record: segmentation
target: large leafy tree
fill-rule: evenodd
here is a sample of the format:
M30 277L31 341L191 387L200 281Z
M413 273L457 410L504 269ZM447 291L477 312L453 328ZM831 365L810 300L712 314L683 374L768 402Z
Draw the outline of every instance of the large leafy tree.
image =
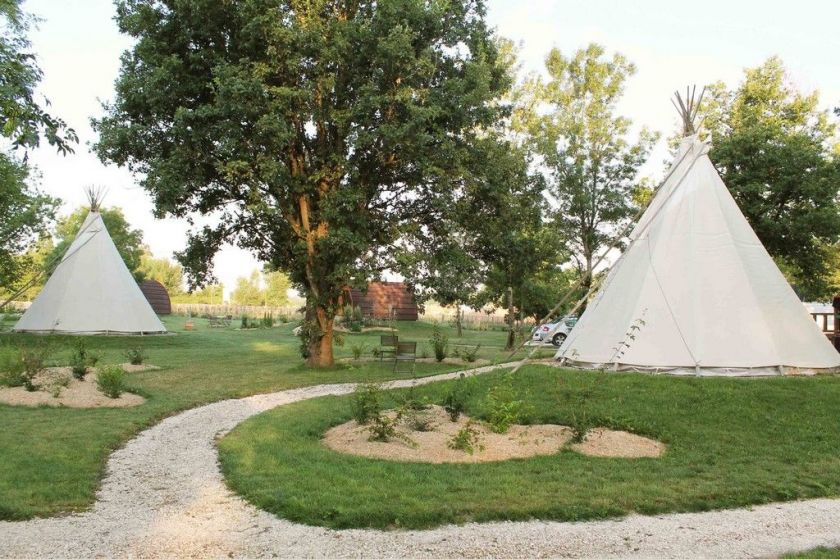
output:
M710 155L738 204L769 253L775 258L802 296L808 299L830 296L830 250L840 236L840 212L837 205L840 188L840 160L834 126L828 117L828 111L819 110L818 92L803 94L791 84L781 60L774 56L757 68L746 70L744 80L735 91L728 91L723 84L712 84L703 112L703 124L712 134L712 148Z
M495 120L497 108L490 102L504 85L504 75L494 63L496 51L486 24L484 0L433 2L422 0L243 0L236 2L125 0L116 2L119 28L137 40L135 46L123 55L116 99L95 125L102 135L96 149L103 160L125 165L140 175L143 187L153 195L157 213L183 217L199 214L214 216L215 223L194 233L180 258L195 283L210 280L212 256L225 241L249 250L273 269L285 270L307 299L307 352L311 365L332 365L333 323L345 285L363 283L388 266L394 243L405 236L404 225L414 222L433 222L446 213L462 179L475 128Z
M26 34L32 19L20 9L20 0L0 0L0 134L11 151L0 153L0 285L9 293L32 265L31 259L22 255L48 228L52 222L58 202L31 186L31 174L26 162L28 151L38 146L43 137L62 153L70 153L77 138L72 129L67 128L64 122L46 112L43 107L48 101L37 99L34 91L42 76L30 47Z
M584 291L590 286L598 252L634 214L633 194L638 184L638 172L658 136L644 128L635 142L628 138L631 121L617 113L617 105L623 94L626 80L635 73L635 66L619 53L608 58L602 46L592 44L569 57L554 48L546 58L547 78L536 77L525 83L524 108L517 123L528 133L532 148L540 157L554 204L555 224L572 256L583 282Z

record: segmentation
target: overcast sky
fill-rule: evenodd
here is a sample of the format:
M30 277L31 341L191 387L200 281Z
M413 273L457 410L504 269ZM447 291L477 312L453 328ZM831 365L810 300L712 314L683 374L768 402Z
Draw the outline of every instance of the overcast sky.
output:
M840 106L840 3L836 0L766 1L706 0L702 2L678 2L659 0L488 0L489 20L499 33L521 44L523 62L527 71L540 71L547 50L555 46L568 53L596 41L611 51L620 51L636 64L639 71L630 81L620 110L637 124L668 134L676 127L676 116L668 99L675 88L721 80L733 86L740 81L744 68L758 65L771 55L779 55L787 66L795 83L803 90L819 89L824 108ZM82 143L73 156L61 157L44 147L30 157L40 171L42 189L64 201L63 214L84 203L84 187L93 183L110 189L104 205L121 207L131 225L141 230L154 255L169 257L184 246L187 225L179 220L154 220L150 200L127 171L100 163L87 147L95 138L89 126L89 117L101 114L100 100L111 100L121 52L131 43L116 30L112 0L27 0L23 7L43 20L30 37L45 77L39 91L52 102L51 112L65 119L78 132ZM216 273L228 291L238 277L260 266L249 254L228 246L216 257ZM657 174L666 156L663 139L644 171Z

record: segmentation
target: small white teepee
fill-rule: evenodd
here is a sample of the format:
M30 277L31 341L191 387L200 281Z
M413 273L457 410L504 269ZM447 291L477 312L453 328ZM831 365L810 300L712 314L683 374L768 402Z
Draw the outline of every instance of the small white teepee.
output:
M123 261L106 228L98 209L98 193L91 192L91 209L78 234L42 290L15 326L13 331L22 332L79 334L152 334L165 333L166 329L152 309Z
M685 138L666 179L630 235L630 245L610 271L605 282L555 356L564 363L582 367L707 375L762 375L783 373L787 369L825 370L840 367L840 356L807 312L751 228L708 157L708 146L697 138L691 123L696 105L690 102L682 117L687 120Z

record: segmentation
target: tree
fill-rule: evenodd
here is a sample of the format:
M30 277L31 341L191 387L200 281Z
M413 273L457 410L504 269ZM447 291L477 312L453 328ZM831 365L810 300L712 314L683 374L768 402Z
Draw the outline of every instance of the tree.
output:
M209 284L202 288L188 293L184 292L171 297L173 303L191 304L220 305L224 303L223 295L224 291L222 284Z
M237 305L262 306L265 300L265 295L260 283L260 272L256 270L248 277L239 277L236 282L236 286L231 295L231 302Z
M600 45L590 44L587 48L576 52L572 57L567 57L555 48L546 58L547 80L532 78L525 84L527 112L520 121L530 137L531 148L540 156L554 204L554 222L573 258L586 291L591 286L594 262L600 249L627 223L635 212L633 197L639 169L659 136L643 128L636 143L627 139L631 121L616 114L617 104L623 94L626 80L635 73L635 66L619 53L605 59L605 50Z
M100 213L107 229L121 257L138 282L144 279L141 269L141 259L144 251L142 234L141 230L131 229L120 208L100 208ZM66 217L60 219L56 227L56 236L58 241L49 260L54 266L58 263L75 238L89 212L89 207L80 207ZM47 271L52 274L52 269Z
M788 274L800 295L808 299L816 299L830 295L828 262L832 245L840 238L840 212L836 203L840 186L840 158L836 150L835 126L828 120L828 112L818 109L818 93L803 94L792 87L780 58L773 57L757 68L746 70L744 80L735 91L730 92L721 84L714 84L702 111L704 125L712 134L711 158L745 216L768 251Z
M26 36L32 18L20 10L20 0L0 0L0 135L10 143L13 149L23 152L22 160L10 153L0 152L0 286L11 292L32 263L21 254L52 225L58 201L41 193L30 185L30 170L26 163L28 150L38 146L42 137L64 154L73 152L71 144L78 141L74 131L66 127L65 123L47 113L36 99L34 91L42 76L33 54L29 52L30 44Z
M287 275L278 271L267 271L263 276L265 287L264 304L268 306L283 306L289 303L288 291L291 287L291 283Z
M10 294L21 281L31 263L31 259L22 255L40 236L46 233L54 217L59 201L28 186L29 168L25 165L6 154L0 153L0 283Z
M101 160L126 166L140 176L141 185L152 194L158 215L187 217L196 213L218 217L218 224L194 232L180 258L195 285L212 279L212 257L225 241L251 251L272 269L283 270L306 297L306 352L311 365L332 366L333 325L344 288L374 279L389 265L394 246L415 222L432 223L445 216L458 189L477 128L496 120L499 108L491 101L505 85L505 75L495 65L496 50L485 22L484 0L392 0L385 2L349 0L244 0L237 2L123 0L116 3L119 29L136 40L134 47L124 54L114 102L106 106L106 115L93 123L101 136L96 148Z
M137 275L147 279L155 280L159 282L164 286L171 297L177 296L183 293L183 269L181 265L174 263L167 258L155 258L147 247L143 247L143 251L141 255L140 264L137 271Z

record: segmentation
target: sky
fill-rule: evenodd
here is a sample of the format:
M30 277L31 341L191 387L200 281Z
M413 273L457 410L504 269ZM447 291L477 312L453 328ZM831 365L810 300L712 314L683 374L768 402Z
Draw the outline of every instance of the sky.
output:
M488 0L488 20L498 33L519 44L525 72L540 72L545 56L553 46L568 54L595 41L611 51L622 53L637 65L637 73L629 81L619 110L639 127L644 126L668 136L677 126L677 117L669 99L675 89L722 80L733 88L740 82L744 68L757 66L774 54L783 59L796 86L805 91L819 90L824 108L840 106L840 3L836 0L776 0L679 2L656 0ZM185 246L188 224L176 219L155 220L150 199L130 173L115 166L102 164L88 149L95 138L88 119L102 114L101 102L113 99L113 85L118 73L120 54L132 44L128 38L120 35L113 19L115 10L111 0L25 0L24 9L43 19L30 37L44 77L38 92L51 102L50 112L66 120L79 133L80 143L75 154L62 158L46 145L29 156L40 172L42 190L63 200L62 214L68 213L85 202L84 187L97 184L108 188L105 206L121 206L130 225L143 231L144 240L156 257L170 257ZM237 278L261 266L251 255L234 247L225 247L215 258L216 275L229 293ZM668 152L662 139L642 172L656 176L660 172Z

